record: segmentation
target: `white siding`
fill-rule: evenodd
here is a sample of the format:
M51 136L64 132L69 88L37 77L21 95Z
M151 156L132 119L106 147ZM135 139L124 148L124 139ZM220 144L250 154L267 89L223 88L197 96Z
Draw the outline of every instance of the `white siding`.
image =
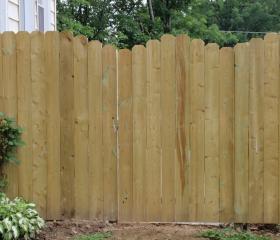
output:
M38 5L36 4L41 4L44 10L44 20L42 21L44 24L43 31L51 31L56 30L56 0L0 0L0 32L7 31L12 31L16 32L20 30L31 32L32 31L39 30L38 13Z
M20 29L20 23L19 4L19 0L8 0L7 10L8 12L8 22L7 20L8 25L7 30L10 31L18 32Z

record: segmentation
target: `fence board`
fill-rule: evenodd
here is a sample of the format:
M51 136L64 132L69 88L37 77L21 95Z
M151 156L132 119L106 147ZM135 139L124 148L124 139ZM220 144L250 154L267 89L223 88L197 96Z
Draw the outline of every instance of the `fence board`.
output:
M118 188L119 195L118 199L119 203L119 221L128 221L132 219L133 189L133 127L132 96L132 92L133 88L132 83L132 55L130 50L125 49L119 51L118 60L118 88L119 92L118 94L119 128L119 173L118 171L119 179L119 190Z
M74 147L74 97L73 99L74 91L74 69L73 62L74 64L73 45L73 35L63 31L60 35L60 82L59 86L60 94L60 114L61 118L60 123L60 137L61 141L60 146L60 154L61 176L61 213L64 218L69 218L74 216Z
M268 223L277 223L279 219L279 202L277 198L279 197L279 152L278 126L279 110L278 103L279 105L279 38L277 34L268 34L265 38L265 58L264 62L265 66L264 99L264 221Z
M220 140L220 222L233 222L234 216L234 157L234 90L234 52L232 48L222 48L220 51L220 117L220 126L219 130L220 136L219 142Z
M2 70L3 78L3 93L4 99L3 104L3 109L5 113L17 120L17 88L16 69L15 71L16 65L16 38L14 33L10 32L6 32L2 34L2 61L3 66ZM18 195L18 166L13 164L6 166L5 171L7 176L7 180L9 183L7 189L7 193L12 199Z
M161 220L165 222L170 222L175 221L175 187L174 189L175 181L175 151L176 129L176 75L175 60L176 40L174 36L170 35L164 35L161 39L161 111L162 116L161 121L161 133L162 155L162 216Z
M190 183L189 212L189 221L198 221L203 220L204 210L204 141L204 114L205 110L204 95L205 90L204 89L205 85L204 78L204 62L205 58L204 49L204 41L195 39L191 43L191 58L190 69L191 93L191 149L190 172Z
M248 222L263 222L263 177L264 137L263 133L264 125L263 111L264 103L263 104L264 96L264 44L262 39L252 39L250 42L250 78L249 101L249 107L250 111L249 120L249 186L249 215Z
M190 111L191 97L189 69L190 51L190 38L185 35L181 35L176 38L176 102L176 148L175 171L175 195L176 199L175 212L175 220L180 222L188 220L188 195L190 194L189 187L189 179L190 171L189 167L190 155Z
M74 97L74 117L75 121L74 132L74 139L75 161L75 191L74 199L75 203L75 217L82 219L88 219L89 197L88 193L89 191L89 175L88 150L88 89L87 68L88 64L87 59L87 40L84 36L79 36L74 38Z
M249 77L249 46L248 42L243 44L238 44L235 48L235 190L234 194L235 198L234 202L235 220L237 222L247 222L248 218L248 170L249 166L248 153L249 148L248 147L249 141L248 137L249 133Z
M146 185L145 176L146 149L147 145L147 131L146 133L147 125L147 76L146 72L147 64L147 57L146 48L143 46L135 46L132 50L132 65L133 99L133 217L134 221L143 221L145 218L145 194L144 189Z
M112 46L103 46L98 40L88 43L85 37L74 37L69 33L31 33L21 32L17 34L7 32L0 35L0 110L15 118L25 130L23 137L27 145L20 149L18 157L23 161L20 167L9 166L6 170L10 184L7 193L12 197L19 195L35 202L41 215L48 219L70 218L130 221L172 221L279 223L280 210L279 145L279 35L271 33L263 39L253 39L248 43L239 44L233 48L220 48L215 44L208 44L205 48L203 40L191 40L185 35L175 37L165 34L160 41L152 40L147 43L147 48L137 45L131 50L120 50L118 54Z
M220 62L219 55L219 46L216 44L208 44L205 49L205 212L204 218L214 222L219 222L219 162L219 138L216 136L219 136L219 81L219 67Z
M161 98L160 93L161 79L160 68L161 70L160 62L160 41L152 40L147 43L147 154L145 166L145 178L148 184L145 185L146 221L161 221L161 152L161 131L160 127L161 115L160 111L161 107Z
M20 32L16 35L17 47L17 85L18 107L18 123L24 130L22 136L22 138L25 143L25 145L19 148L18 157L21 162L19 166L18 181L19 179L19 196L20 196L30 201L32 200L32 167L33 163L32 148L32 94L30 94L30 89L32 88L31 81L31 52L30 37L29 33L25 32Z
M60 219L60 198L61 192L60 185L60 119L59 96L59 32L47 32L45 36L45 53L46 69L46 73L48 73L47 84L47 93L48 91L46 102L47 100L47 146L48 152L47 159L47 169L48 173L47 177L47 219Z
M107 45L102 50L103 72L102 86L103 102L102 110L103 114L103 147L102 145L104 168L104 219L107 220L116 221L117 217L117 149L116 145L117 141L116 135L117 119L117 68L116 50L114 47Z
M38 210L43 217L46 217L47 199L47 162L46 160L48 155L47 148L47 139L46 96L47 85L46 80L45 58L44 53L44 34L39 32L33 32L31 35L31 69L32 91L32 109L33 139L33 200L37 205Z
M89 102L89 183L89 197L90 195L89 204L89 215L90 219L94 219L103 220L103 197L104 199L103 190L104 183L103 180L103 170L102 147L102 44L98 41L90 41L88 48L88 80L89 88L88 92Z

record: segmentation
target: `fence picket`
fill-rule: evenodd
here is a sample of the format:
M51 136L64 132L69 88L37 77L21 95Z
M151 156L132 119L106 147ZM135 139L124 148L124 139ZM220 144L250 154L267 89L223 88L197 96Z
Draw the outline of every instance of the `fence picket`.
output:
M61 178L61 213L63 218L69 218L74 217L75 210L74 209L74 178L75 174L74 161L75 157L74 152L74 97L73 99L74 91L74 69L73 36L71 33L63 32L60 35L60 80L59 88L60 94L60 127L60 137L61 141L60 146L60 156Z
M88 90L89 104L89 183L90 181L89 188L89 215L90 219L94 219L103 220L103 201L104 197L103 192L104 181L103 176L102 143L102 44L98 41L90 41L88 48L88 82L89 86Z
M235 170L235 185L234 200L235 222L241 223L242 222L247 222L248 218L248 181L249 159L248 161L249 141L248 137L249 133L249 76L249 43L243 43L241 44L237 44L235 48L235 164L234 162Z
M103 150L104 174L104 219L107 220L116 221L118 213L117 210L117 143L116 129L117 127L117 70L117 65L116 50L113 46L107 45L102 50L103 77L102 80L102 93L103 101L102 99L103 128L102 126L103 136L102 134L103 141L102 152Z
M32 106L33 142L33 200L37 205L38 210L43 217L46 217L47 209L47 158L48 154L47 149L47 121L46 114L47 104L46 102L47 92L46 73L45 64L44 45L45 37L43 33L37 32L33 32L31 35L31 70L32 92Z
M32 164L33 160L32 151L32 96L30 93L30 89L32 88L31 81L31 52L30 35L26 32L20 32L16 35L17 47L17 84L18 106L18 125L24 128L22 138L25 143L25 145L19 148L18 157L21 162L19 166L19 173L18 177L19 183L19 195L23 197L28 200L32 200Z
M119 203L119 220L128 222L132 218L133 190L133 123L132 100L132 92L133 88L132 77L132 55L130 50L125 49L119 51L118 60L118 77L119 91L118 95L119 97L118 101L119 113L119 173L118 171L119 179L118 197Z
M234 218L234 159L234 90L234 52L232 48L222 48L220 51L220 119L219 137L220 147L220 222L232 222Z
M145 176L146 151L147 147L147 131L146 133L147 127L147 76L146 72L147 68L147 57L146 48L143 46L135 46L132 50L132 64L133 106L133 217L134 221L141 221L145 220L145 189L146 185Z
M278 108L279 100L279 36L276 34L269 34L265 36L264 44L265 48L265 58L264 62L265 66L264 99L264 221L267 223L273 223L278 222L279 218L278 214L279 212L279 202L277 198L279 197L279 162L279 147L278 130L279 106Z
M263 177L264 137L263 133L264 129L264 120L263 116L264 98L264 44L262 39L252 39L250 42L250 78L249 101L249 107L250 111L249 120L249 210L248 222L263 222Z

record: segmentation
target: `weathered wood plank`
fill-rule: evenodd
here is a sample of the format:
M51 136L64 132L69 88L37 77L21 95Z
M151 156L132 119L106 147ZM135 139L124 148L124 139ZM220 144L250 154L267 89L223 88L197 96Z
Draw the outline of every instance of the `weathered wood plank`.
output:
M20 32L16 35L17 47L17 85L18 107L18 123L24 130L22 135L22 139L25 143L25 145L19 148L18 157L21 162L19 166L19 173L18 177L19 181L19 195L27 200L32 201L32 167L33 163L32 148L32 95L30 90L32 89L31 82L31 53L30 34L26 32Z
M161 98L160 94L161 76L160 72L161 68L160 63L160 42L156 40L150 40L147 44L147 154L145 166L145 178L147 182L145 189L145 193L146 213L146 221L161 221L161 153L161 110L160 112L161 106L160 102Z
M147 127L147 55L145 46L135 46L132 50L132 71L133 93L133 217L134 221L141 221L145 220L145 207L146 203L145 200L145 188L147 183L145 180L145 164L146 160L147 138L146 140L147 135L146 131Z
M168 222L175 221L175 187L174 189L175 181L175 151L176 129L176 75L175 60L176 41L175 37L171 35L164 35L161 39L161 86L160 84L161 90L160 94L161 98L161 133L162 155L162 216L161 221Z
M249 149L249 137L248 139L249 131L249 77L249 43L244 43L242 44L237 44L235 48L235 165L235 185L234 200L235 222L241 223L248 221L248 181L249 159L248 153Z
M74 148L74 83L74 68L73 35L67 32L61 32L60 35L60 81L59 85L60 95L60 127L60 150L61 184L61 213L64 218L69 218L74 217L75 212L74 207L74 161L75 157Z
M222 48L220 51L220 119L220 164L220 222L233 222L234 216L234 148L234 82L234 52L232 48Z
M117 122L117 70L116 49L112 46L107 45L102 50L103 75L102 84L103 104L102 108L103 116L103 145L102 149L103 153L104 171L104 219L107 220L116 221L118 213L117 210L117 142L116 132Z
M263 110L264 104L264 41L261 39L252 39L250 42L250 78L249 101L249 207L249 216L248 221L255 223L263 222L263 193L263 179L264 167L263 163L264 159L264 114Z
M220 65L219 52L219 46L216 44L208 44L205 49L205 209L204 220L212 222L219 222L219 171L219 104L219 84L220 80L219 69Z
M98 41L93 41L89 43L88 50L88 80L89 88L88 92L89 102L89 183L89 215L90 219L94 219L103 220L103 197L104 199L103 190L104 183L103 174L102 144L102 44Z
M89 215L88 208L89 210L89 173L88 150L88 106L88 74L87 72L88 68L87 43L87 39L83 36L76 36L73 41L74 47L74 115L75 120L74 131L74 140L75 162L75 174L74 191L75 195L74 199L75 205L75 217L81 219L87 219Z
M177 101L176 108L176 149L175 172L175 195L176 199L175 212L175 221L183 222L188 220L188 197L190 193L189 188L189 181L190 171L189 167L190 157L190 124L191 118L190 114L191 106L190 107L191 101L190 75L190 67L189 63L190 59L190 38L185 35L181 35L176 37L176 97Z
M267 223L279 223L279 148L278 124L279 118L279 45L279 36L273 33L265 36L264 44L265 48L265 58L264 63L265 67L264 94L264 221Z
M45 55L47 79L47 100L47 147L48 151L47 160L47 205L47 218L53 220L60 219L60 197L61 193L60 170L60 113L59 102L60 98L59 91L59 32L47 32L45 35Z
M47 91L47 86L44 49L44 42L45 38L43 33L37 32L33 32L31 35L31 69L32 91L32 113L33 135L33 201L37 204L37 208L40 214L45 218L47 211L47 158L48 154L47 147L47 118L46 113L47 105L46 101Z
M205 138L204 135L205 129L204 125L205 115L205 106L204 99L205 87L204 70L205 66L204 41L195 39L191 41L190 60L190 70L191 92L191 148L190 171L190 182L189 211L189 221L203 221L204 211L204 163L205 149L204 142Z
M118 60L118 85L119 93L118 97L119 117L119 182L119 198L119 221L124 221L129 222L132 218L133 196L133 129L133 122L132 99L133 94L132 73L132 56L131 51L124 49L119 51Z

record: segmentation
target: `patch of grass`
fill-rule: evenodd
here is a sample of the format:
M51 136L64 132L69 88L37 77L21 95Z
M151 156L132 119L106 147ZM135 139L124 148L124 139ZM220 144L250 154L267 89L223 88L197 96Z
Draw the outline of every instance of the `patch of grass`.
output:
M206 231L200 234L199 236L205 238L212 240L270 240L270 238L263 236L256 235L249 232L238 232L232 229L226 228L228 229L217 230L219 229L214 229Z
M113 235L109 232L105 232L107 233L98 233L90 235L84 235L75 237L73 240L103 240L111 237Z

